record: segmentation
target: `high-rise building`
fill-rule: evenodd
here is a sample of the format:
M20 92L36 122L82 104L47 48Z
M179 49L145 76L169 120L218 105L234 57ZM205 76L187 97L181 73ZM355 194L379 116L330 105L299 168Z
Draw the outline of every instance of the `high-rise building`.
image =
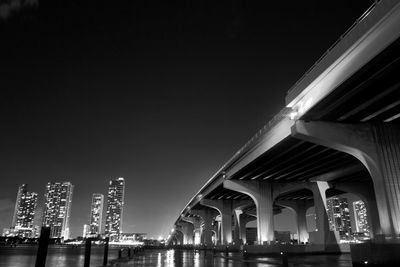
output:
M124 178L121 177L115 180L110 180L109 185L107 200L107 209L106 220L105 235L109 236L111 241L118 241L121 232L122 224L123 211L124 201L124 189L125 185Z
M45 204L43 218L43 225L51 227L51 238L60 238L69 239L69 222L71 211L71 207L73 192L73 185L69 182L48 182L46 186L45 199Z
M338 231L341 239L348 240L351 238L351 234L352 232L351 228L350 213L347 198L339 197L332 197L327 199L327 209L328 217L330 228L330 230L334 231Z
M26 184L22 184L18 189L16 201L14 211L12 222L12 226L13 228L16 224L19 208L21 200L22 195L27 191L27 186Z
M91 206L90 221L90 229L89 231L90 235L95 236L99 235L101 232L101 228L102 218L103 208L104 198L103 194L95 193L92 196Z
M355 218L356 231L359 233L363 233L369 235L369 228L367 216L367 211L365 203L361 200L359 200L354 202L353 201L353 206Z
M37 193L32 192L28 192L27 188L27 184L22 184L18 190L15 208L13 218L12 224L12 228L14 229L18 236L23 237L31 237L32 235L34 219L35 215L35 211L37 203Z
M90 237L91 233L90 235L90 225L86 224L84 224L83 229L82 237Z

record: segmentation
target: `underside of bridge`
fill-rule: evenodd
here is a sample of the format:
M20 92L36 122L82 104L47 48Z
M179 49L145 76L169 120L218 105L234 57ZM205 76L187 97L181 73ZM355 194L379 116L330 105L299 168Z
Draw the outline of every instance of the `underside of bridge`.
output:
M218 213L213 215L213 231L218 234L219 243L225 245L240 239L245 242L246 237L243 232L248 221L257 220L257 238L260 245L275 241L273 215L278 214L286 207L296 212L298 243L308 240L305 213L310 206L314 206L318 230L315 234L315 244L323 244L325 250L329 244L338 244L337 237L331 236L327 216L326 198L352 192L366 203L371 237L374 242L392 242L397 244L400 239L400 170L399 166L400 154L400 38L393 26L388 24L397 39L383 49L375 50L373 59L362 63L350 55L351 51L342 51L349 61L354 60L353 65L342 58L333 61L328 65L320 64L324 67L318 75L318 68L301 83L290 93L288 108L284 109L224 165L200 190L180 214L185 217L202 214L199 219L203 221L203 225L209 225L211 210ZM380 9L385 5L397 8L400 17L400 6L393 1L381 2ZM299 109L309 100L313 104L302 113ZM346 63L354 70L352 75L345 76ZM313 101L312 97L316 97L319 102ZM362 52L363 46L356 51ZM376 39L368 42L377 43ZM400 24L400 19L395 22Z
M400 68L400 40L398 39L344 83L337 88L322 101L317 104L300 119L307 121L332 121L349 123L362 122L400 122L400 82L399 78Z

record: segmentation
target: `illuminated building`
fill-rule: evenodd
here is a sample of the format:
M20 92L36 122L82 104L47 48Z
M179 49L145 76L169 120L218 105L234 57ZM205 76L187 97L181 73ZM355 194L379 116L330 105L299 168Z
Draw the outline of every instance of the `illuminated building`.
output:
M69 222L71 211L71 205L73 193L73 185L69 182L48 182L46 186L45 199L45 204L43 218L43 225L51 227L51 232L50 236L53 238L60 238L69 239Z
M110 180L109 185L107 200L107 208L106 221L105 234L110 237L110 241L118 241L120 236L122 226L122 222L124 201L124 189L125 185L124 178L121 177L115 180Z
M120 236L120 240L123 241L140 241L140 242L146 239L147 234L145 233L121 233Z
M98 193L94 193L92 196L91 208L90 219L90 225L89 234L92 236L96 236L100 234L101 230L102 217L103 209L104 196L103 195Z
M15 208L12 223L12 227L15 231L15 235L22 237L31 237L33 230L33 224L35 215L35 211L37 203L37 193L27 191L27 184L22 184L18 190Z
M351 238L351 231L352 233L351 226L350 215L347 198L336 197L332 197L327 199L327 210L329 223L331 231L338 231L341 239L348 240Z
M359 233L364 233L368 235L369 235L369 227L367 217L367 210L365 204L362 200L357 201L353 202L353 206L355 218L356 231Z
M82 237L90 237L91 233L90 235L90 225L86 224L84 224L83 229Z

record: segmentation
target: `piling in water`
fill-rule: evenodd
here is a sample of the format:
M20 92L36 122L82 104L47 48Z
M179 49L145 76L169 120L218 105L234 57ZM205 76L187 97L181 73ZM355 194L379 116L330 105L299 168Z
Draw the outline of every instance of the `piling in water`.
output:
M90 267L90 263L91 249L91 240L92 242L91 238L87 238L86 240L85 247L85 254L84 263L84 267Z
M45 267L47 252L49 243L50 231L50 227L42 227L41 230L41 232L39 240L39 246L38 248L36 260L35 267Z
M107 237L105 238L104 249L103 264L103 266L107 266L108 264L108 255L109 241L109 237Z
M281 254L282 262L282 266L284 267L288 267L288 261L287 254L284 252L279 253Z

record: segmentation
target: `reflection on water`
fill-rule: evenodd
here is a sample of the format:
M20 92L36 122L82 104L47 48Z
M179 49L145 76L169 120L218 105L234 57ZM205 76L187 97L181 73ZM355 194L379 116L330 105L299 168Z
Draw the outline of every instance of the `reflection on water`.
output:
M82 267L84 262L84 248L82 247L75 248L69 247L65 247L49 246L48 253L46 260L46 267L56 266L59 267ZM35 265L37 247L33 246L20 246L16 248L0 247L0 267L31 267ZM101 266L103 262L103 247L92 247L91 260L91 266ZM116 258L118 254L118 250L110 247L109 254L109 259Z
M230 253L227 255L224 253L217 253L214 255L209 251L192 251L174 250L153 250L138 254L130 261L117 264L118 267L139 266L149 266L160 267L164 266L179 267L196 267L219 266L227 267L244 266L278 266L281 262L279 258L263 257L251 257L245 260L242 258L240 253ZM46 267L54 266L61 267L82 267L84 262L84 248L76 248L54 247L50 246L49 249L46 263ZM29 267L34 266L36 255L36 247L31 246L21 247L16 248L0 247L0 267ZM334 267L338 266L343 267L352 267L350 255L345 254L343 255L327 255L305 256L294 256L289 258L290 265L299 266L311 266ZM103 257L103 247L92 247L91 262L91 267L98 267L102 265ZM110 260L115 259L118 254L118 250L114 248L110 248L109 255Z
M240 253L229 253L229 259L226 258L225 254L221 253L214 256L210 251L205 251L173 250L148 251L142 255L135 256L135 258L128 262L119 263L117 267L140 266L153 266L160 267L164 266L177 267L196 267L219 266L227 267L244 266L276 266L276 264L258 263L254 262L244 262Z

